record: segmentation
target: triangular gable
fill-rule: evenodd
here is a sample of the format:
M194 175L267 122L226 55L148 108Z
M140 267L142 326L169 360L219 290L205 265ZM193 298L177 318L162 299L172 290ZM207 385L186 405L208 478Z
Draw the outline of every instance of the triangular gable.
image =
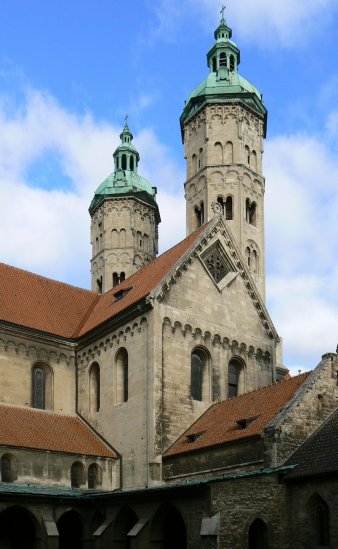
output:
M279 337L255 283L247 267L240 251L230 230L224 222L222 216L215 216L212 221L208 223L192 244L179 259L163 279L151 293L148 299L162 299L165 294L169 291L171 286L179 279L187 268L188 264L196 257L200 260L211 278L221 292L237 276L241 277L248 294L253 304L262 325L267 334L278 341ZM225 267L228 271L222 279L218 282L214 278L207 265L207 255L215 245L214 238L218 234L222 237L219 241L220 252L224 257Z

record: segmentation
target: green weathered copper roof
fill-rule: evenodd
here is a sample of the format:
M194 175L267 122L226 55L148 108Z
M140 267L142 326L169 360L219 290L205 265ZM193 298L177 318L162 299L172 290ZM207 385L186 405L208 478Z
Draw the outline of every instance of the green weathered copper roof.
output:
M96 190L92 201L89 208L90 214L99 205L104 198L130 195L134 197L138 193L146 194L148 198L155 203L156 187L152 187L148 181L137 173L137 169L139 160L139 154L136 148L131 143L133 136L126 122L120 137L122 141L115 151L113 155L115 162L115 169L99 186ZM125 166L122 169L123 163L123 157L127 158ZM131 167L129 157L134 161ZM125 169L126 165L129 169Z
M151 186L149 182L144 178L136 173L129 170L118 170L107 177L97 189L88 211L92 212L101 201L105 198L124 195L133 194L140 192L146 192L155 201L156 188Z
M231 39L232 31L226 24L225 20L222 18L221 22L215 33L215 37L216 41L207 54L208 65L210 70L209 74L198 87L194 89L187 100L182 114L180 120L183 138L183 128L187 121L199 111L204 105L212 103L243 103L248 107L261 115L264 121L264 136L266 132L266 127L267 111L263 103L262 95L257 88L238 73L238 66L240 62L240 52L237 46ZM229 61L232 56L233 62L233 67L229 66ZM227 60L225 65L225 56Z

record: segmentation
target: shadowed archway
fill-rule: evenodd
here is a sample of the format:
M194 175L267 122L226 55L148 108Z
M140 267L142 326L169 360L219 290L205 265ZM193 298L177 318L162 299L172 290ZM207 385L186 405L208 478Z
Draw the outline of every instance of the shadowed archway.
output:
M187 549L187 537L185 523L179 511L173 505L169 504L170 505L163 505L156 513L151 524L151 538L152 546L157 549Z
M59 533L59 549L82 549L83 545L82 544L83 529L81 519L76 511L70 510L72 511L68 511L61 516L57 522L57 526Z
M138 518L134 511L129 507L125 507L120 510L117 516L114 523L114 532L113 530L114 547L121 549L129 549L131 546L131 540L128 536L128 534L133 527L137 522Z
M37 545L37 533L35 524L35 520L27 510L19 506L13 506L3 511L0 515L0 549L36 549Z
M268 534L268 530L267 526L263 520L258 518L253 521L250 527L248 537L248 542L249 541L248 545L249 549L269 549Z

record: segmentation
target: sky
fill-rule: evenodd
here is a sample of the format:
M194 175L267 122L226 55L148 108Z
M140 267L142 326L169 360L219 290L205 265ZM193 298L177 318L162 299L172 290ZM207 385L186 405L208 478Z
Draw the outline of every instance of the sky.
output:
M130 0L124 3L113 0L2 0L0 19L0 261L81 287L90 288L90 222L88 207L96 188L113 170L112 154L118 144L126 113L141 160L138 171L157 188L162 221L160 228L160 252L185 237L185 211L184 196L185 164L178 120L186 97L207 76L206 53L214 42L213 33L219 22L221 3L217 0ZM333 0L228 0L225 15L241 54L240 73L260 90L269 113L264 158L264 173L266 177L265 215L267 287L267 306L279 334L284 338L284 364L294 373L314 368L324 353L335 351L338 340L338 66L336 30L338 26L338 2Z

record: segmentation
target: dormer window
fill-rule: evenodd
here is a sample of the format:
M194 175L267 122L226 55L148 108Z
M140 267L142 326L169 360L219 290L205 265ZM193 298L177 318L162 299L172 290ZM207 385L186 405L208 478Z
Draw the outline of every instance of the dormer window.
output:
M194 442L200 438L206 431L204 431L206 430L195 433L192 433L187 435L187 438L189 442Z
M253 417L245 418L241 419L236 422L238 426L242 429L246 429L250 424L260 416L251 416Z
M125 297L129 292L132 288L133 287L126 287L128 288L124 288L114 293L113 295L115 299L115 301L119 301Z

